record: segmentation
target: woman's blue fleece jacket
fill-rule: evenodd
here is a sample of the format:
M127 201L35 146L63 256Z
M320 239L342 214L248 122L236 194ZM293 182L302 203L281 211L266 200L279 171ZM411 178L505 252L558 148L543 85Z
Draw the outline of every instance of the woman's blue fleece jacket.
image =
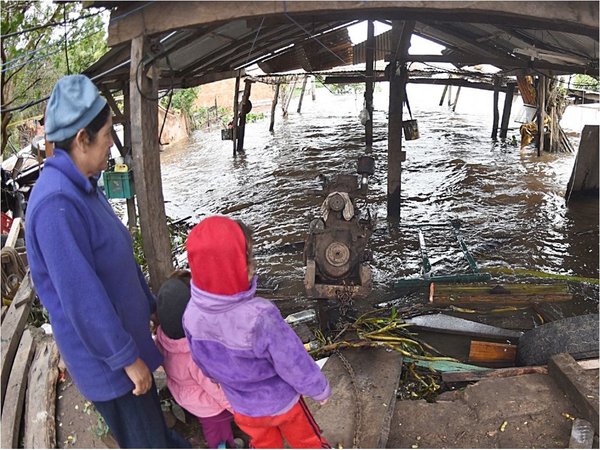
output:
M48 311L56 342L70 374L83 396L92 401L107 401L121 396L135 388L123 369L140 357L152 372L162 363L162 358L151 337L148 320L155 307L155 300L133 255L132 241L129 232L116 215L102 192L97 187L95 178L85 178L65 151L56 148L54 157L46 159L45 166L32 191L26 214L26 243L28 260L34 285L41 302Z

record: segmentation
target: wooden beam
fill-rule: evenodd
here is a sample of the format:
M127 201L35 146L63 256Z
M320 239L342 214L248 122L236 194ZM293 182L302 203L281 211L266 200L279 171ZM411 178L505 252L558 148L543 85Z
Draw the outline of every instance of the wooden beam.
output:
M169 232L167 226L162 186L158 137L158 79L152 65L147 71L143 66L143 58L150 49L145 36L141 35L132 40L131 51L130 112L131 122L131 137L133 156L133 166L136 183L136 193L138 201L140 217L140 225L143 241L143 247L150 275L150 285L155 293L173 270Z
M365 97L365 106L368 114L368 118L365 124L365 141L366 151L369 152L372 150L373 138L373 101L374 81L373 77L374 67L375 41L374 30L374 22L369 20L367 30L366 55L366 74Z
M27 381L30 365L35 349L35 343L31 331L27 328L23 334L20 341L15 359L10 374L5 400L3 406L1 420L1 440L2 448L19 448L19 434L24 404L25 391L27 386Z
M129 83L124 83L122 88L124 103L123 114L126 119L125 123L123 125L123 135L124 145L121 153L124 158L127 157L126 162L131 164L132 152L131 142L130 99L130 90ZM137 213L135 203L135 195L126 200L128 221L128 227L131 233L137 226ZM132 179L133 187L135 193L135 179Z
M297 111L297 113L301 113L301 110L303 99L305 92L308 79L308 75L305 75L302 86L299 101Z
M233 100L233 120L232 118L233 126L232 138L233 144L233 156L236 156L238 135L239 115L239 91L241 75L239 72L236 77Z
M579 413L592 424L596 434L599 430L599 413L598 390L591 387L591 385L584 382L583 368L579 366L573 357L567 353L560 353L549 358L548 363L548 368L549 374L565 393L569 399L575 406Z
M383 1L366 4L354 1L324 2L297 1L293 2L233 2L225 1L187 2L183 1L171 2L169 13L166 17L164 3L131 3L118 6L112 10L110 19L108 43L111 47L130 40L144 33L151 35L179 28L192 27L223 21L232 21L265 16L269 17L288 14L293 16L304 15L348 15L357 18L372 16L386 16L393 19L427 20L440 20L449 19L467 22L496 23L510 23L515 26L520 25L527 25L533 28L542 28L559 30L597 37L598 33L598 2L496 2L492 1L470 2L437 1L432 2L422 1Z
M506 139L512 106L515 87L515 83L508 83L507 86L505 97L504 107L501 121L500 136L501 139Z
M239 133L237 151L242 153L244 150L244 143L246 120L246 116L248 112L248 105L250 105L250 98L252 81L246 79L242 98L239 124L239 128L238 133Z
M280 83L276 83L275 90L273 99L271 107L271 113L269 131L273 133L274 127L275 115L276 111L276 107L278 100L279 95Z
M497 138L498 126L499 116L499 112L498 105L499 105L500 77L494 75L494 82L493 86L494 90L493 99L493 118L491 138L495 141Z
M404 157L402 150L402 125L403 107L405 99L405 86L407 75L404 60L410 46L410 39L415 25L415 21L405 22L393 21L392 30L392 45L395 46L390 64L390 77L388 119L388 162L387 197L387 218L396 221L400 219L401 181L401 168ZM400 66L400 76L396 73Z
M17 292L14 297L2 323L1 358L1 366L0 370L1 380L1 401L3 405L9 378L15 355L29 315L35 294L28 269L27 273L22 281Z
M468 362L491 363L507 363L514 364L516 357L517 345L493 342L489 342L472 340L471 343L469 353Z
M537 135L537 156L539 157L544 149L544 131L545 109L546 98L545 96L546 92L545 83L546 79L544 75L539 75L538 79L537 100L538 109L537 112L537 128L538 126Z
M56 408L56 387L58 375L58 362L60 357L57 346L52 337L46 337L37 344L34 358L29 373L25 407L23 440L24 448L34 449L39 448L56 449L56 422L55 418Z

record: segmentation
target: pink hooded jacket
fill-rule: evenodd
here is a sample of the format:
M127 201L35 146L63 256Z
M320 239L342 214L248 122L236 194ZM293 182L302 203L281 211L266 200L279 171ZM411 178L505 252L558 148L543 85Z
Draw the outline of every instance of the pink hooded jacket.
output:
M204 375L200 368L196 365L192 359L187 338L172 339L167 336L159 325L157 330L156 341L157 346L164 359L163 366L167 375L167 385L176 402L183 408L198 417L213 417L226 409L233 412L229 403L219 385L215 383Z

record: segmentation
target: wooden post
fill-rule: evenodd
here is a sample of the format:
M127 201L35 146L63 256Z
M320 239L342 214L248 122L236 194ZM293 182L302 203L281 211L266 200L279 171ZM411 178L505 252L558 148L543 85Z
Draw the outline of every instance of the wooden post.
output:
M151 287L155 293L173 270L170 241L166 218L162 188L159 147L158 142L158 74L154 66L145 71L143 61L144 55L150 51L149 44L145 36L141 35L131 41L130 87L131 135L134 173L136 177L137 196L139 204L140 222L143 241L143 248L148 264Z
M308 75L306 75L303 80L303 82L300 96L297 111L297 113L300 113L301 111L302 104L308 78Z
M457 103L458 101L459 95L462 87L460 86L458 86L456 94L452 107L452 111L455 112Z
M374 27L374 23L371 19L368 23L366 51L366 76L365 97L366 109L368 113L368 118L365 124L365 136L366 152L370 152L372 150L373 138L373 85L374 87L373 76L374 52L375 48Z
M240 74L238 72L238 76L236 78L234 94L233 109L233 120L232 118L233 126L232 138L233 144L233 156L235 156L237 150L238 128L239 101L239 98Z
M275 118L276 107L278 100L279 95L280 83L277 83L275 89L274 97L272 102L271 111L270 123L269 130L271 132L273 132L274 128L274 124Z
M245 82L245 86L241 104L241 111L238 112L240 117L239 121L238 140L237 152L243 152L244 139L246 122L246 116L249 111L250 99L251 86L252 82L246 78Z
M499 115L499 109L498 107L499 103L499 99L500 81L501 83L500 77L494 75L493 80L494 91L493 98L493 118L491 138L496 141L497 137L498 129Z
M316 86L316 80L315 76L311 76L311 95L312 101L315 101L316 99L316 92L315 94Z
M447 92L448 90L449 85L445 85L444 88L439 104L439 106L442 106Z
M129 84L125 83L123 87L123 95L124 107L123 112L125 120L123 124L124 149L123 154L124 158L128 156L132 158L133 156L131 140L131 131L130 108L130 95ZM135 195L131 198L126 200L128 220L128 227L131 233L137 226L137 215L135 201ZM132 181L135 193L135 177Z
M293 83L291 86L288 83L288 87L290 87L287 98L285 102L282 101L283 114L286 118L288 114L289 103L290 104L296 84L297 80L295 77Z
M515 83L507 83L507 87L505 97L504 107L501 122L500 139L506 139L511 111L514 91L515 89Z
M448 93L447 106L449 107L451 106L452 90L452 85L448 85Z
M401 166L406 154L402 151L402 113L405 94L406 71L403 61L408 52L411 37L415 22L411 21L404 22L393 20L392 25L392 52L390 64L390 87L388 117L388 169L387 192L387 217L391 220L400 220L401 182ZM401 68L400 77L395 72L399 64Z
M537 150L537 156L539 157L544 149L544 130L545 108L545 81L546 79L544 75L540 75L538 79L538 99L537 122L538 130L537 135L538 139Z

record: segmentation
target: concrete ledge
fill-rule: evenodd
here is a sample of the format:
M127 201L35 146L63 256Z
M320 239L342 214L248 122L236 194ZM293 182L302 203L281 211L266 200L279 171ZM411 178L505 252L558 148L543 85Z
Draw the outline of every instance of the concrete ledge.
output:
M599 417L598 392L591 389L585 384L586 373L568 353L563 353L552 356L548 362L548 373L557 383L574 405L580 414L592 424L596 433L598 433Z
M378 349L368 348L366 349L345 349L341 351L342 356L348 361L353 371L359 392L358 406L361 412L358 448L385 448L389 435L391 420L396 401L396 393L402 368L402 357L399 353ZM356 410L357 404L351 379L347 369L338 356L334 354L328 360L323 368L323 372L327 376L333 392L329 401L323 407L307 398L307 403L330 445L334 448L353 448L356 425Z

